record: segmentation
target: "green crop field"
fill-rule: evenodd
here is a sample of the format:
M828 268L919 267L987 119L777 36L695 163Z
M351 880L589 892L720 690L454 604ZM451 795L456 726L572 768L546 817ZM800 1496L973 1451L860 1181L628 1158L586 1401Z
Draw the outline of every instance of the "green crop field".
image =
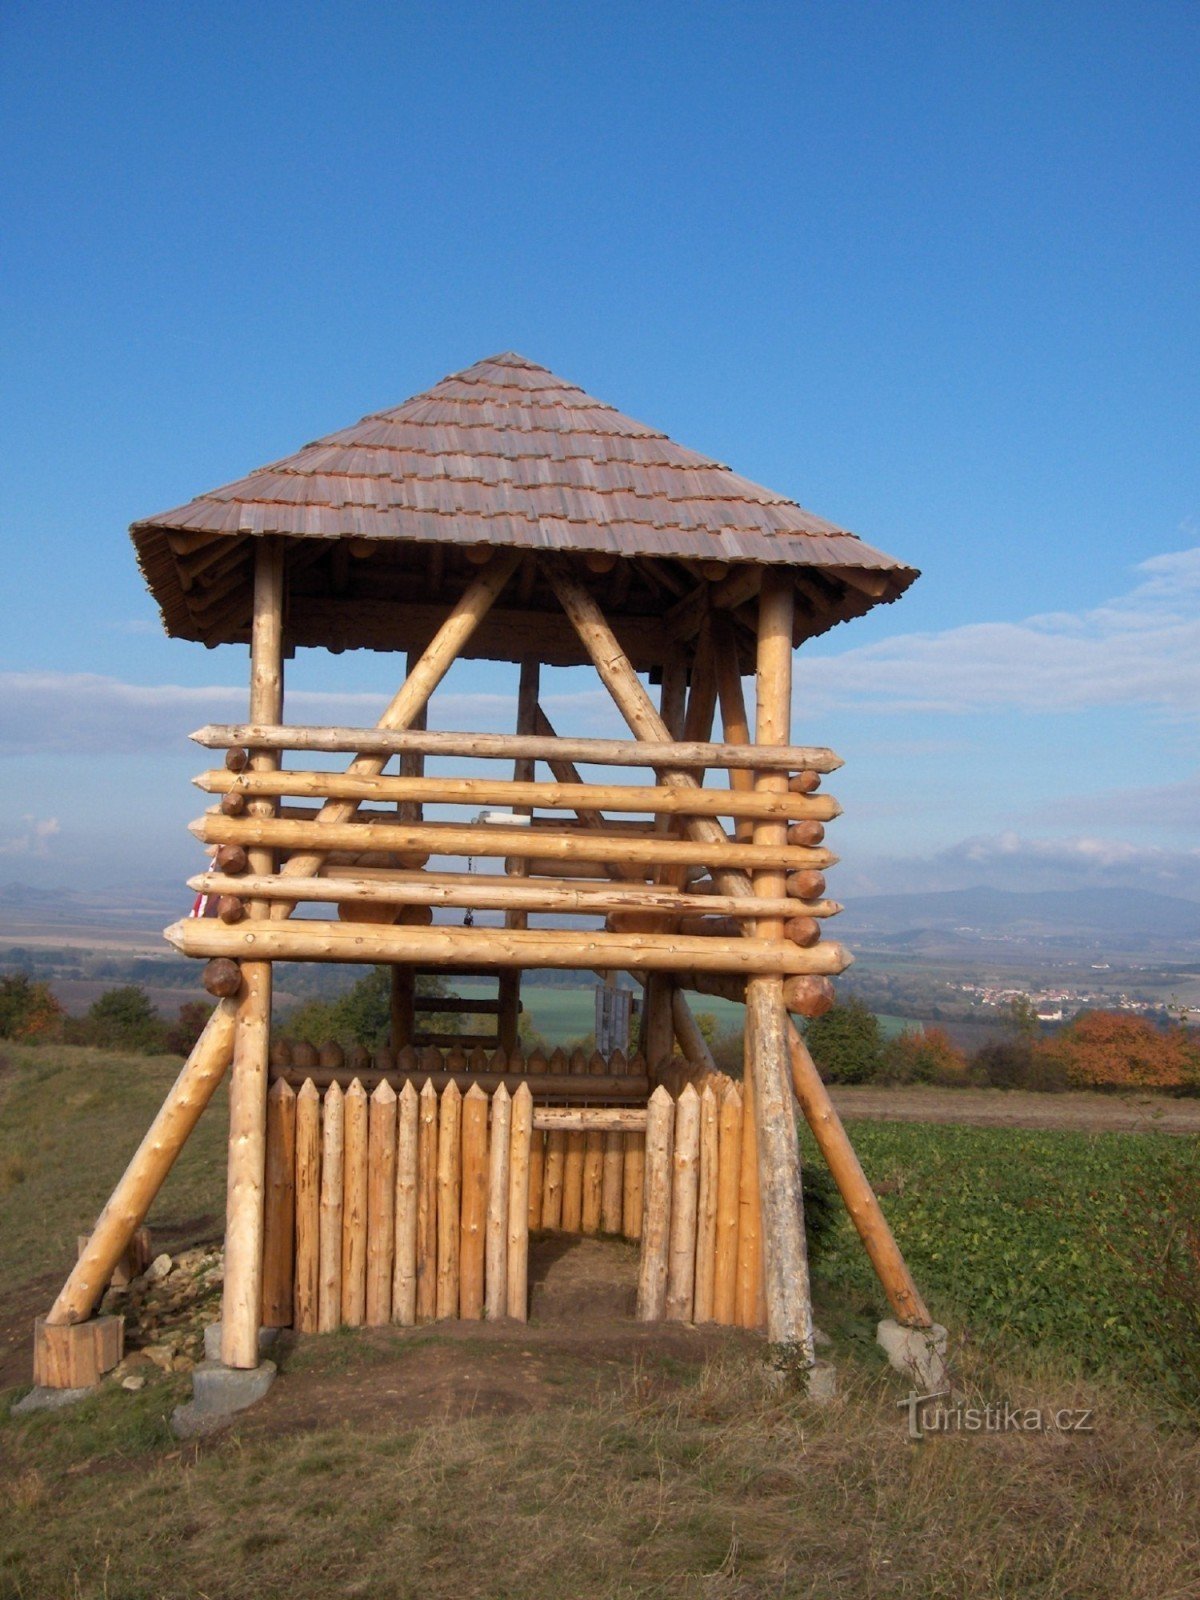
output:
M1200 1413L1200 1151L1196 1141L1158 1134L1096 1133L856 1121L847 1125L864 1167L879 1192L898 1241L936 1316L972 1337L1049 1349L1090 1372L1119 1370L1148 1382L1168 1404ZM846 1216L838 1209L820 1263L824 1282L852 1290L873 1307L878 1290ZM808 1159L819 1159L806 1134Z
M805 1140L822 1207L812 1206L816 1312L838 1374L839 1398L823 1407L764 1373L760 1341L671 1324L652 1331L588 1303L528 1324L364 1329L279 1341L280 1382L225 1433L181 1448L166 1420L190 1387L187 1374L143 1366L144 1387L128 1393L115 1375L79 1406L22 1418L4 1406L27 1386L29 1328L71 1263L76 1232L96 1213L177 1070L177 1059L0 1045L0 1362L0 1600L59 1595L75 1600L213 1595L229 1600L322 1600L332 1594L585 1600L666 1595L716 1600L775 1594L846 1600L1159 1599L1200 1593L1197 1306L1200 1185L1194 1141L1154 1133L1134 1136L855 1121L851 1133L933 1312L949 1325L957 1391L968 1404L1077 1409L1096 1421L1088 1434L951 1435L908 1443L900 1399L909 1384L885 1366L872 1336L885 1307L858 1243ZM173 1252L221 1233L227 1108L219 1092L151 1212L157 1248ZM543 991L567 1017L587 991Z

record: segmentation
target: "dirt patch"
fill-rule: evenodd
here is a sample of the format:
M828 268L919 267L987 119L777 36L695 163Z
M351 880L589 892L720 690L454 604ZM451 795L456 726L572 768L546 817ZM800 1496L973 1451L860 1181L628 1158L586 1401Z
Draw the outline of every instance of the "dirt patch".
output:
M444 1322L411 1329L390 1327L314 1336L281 1335L275 1352L282 1378L237 1427L244 1436L278 1435L336 1424L365 1429L401 1429L435 1420L525 1413L602 1397L632 1384L648 1396L674 1386L724 1348L756 1344L752 1335L733 1330L674 1324L642 1324L633 1320L638 1248L623 1241L543 1233L532 1238L530 1264L532 1315L529 1323Z
M1110 1096L1090 1093L1041 1094L1018 1090L972 1089L941 1089L923 1086L889 1087L833 1085L829 1091L840 1114L848 1119L876 1120L1091 1132L1155 1132L1189 1136L1200 1133L1200 1098L1180 1099L1137 1093Z

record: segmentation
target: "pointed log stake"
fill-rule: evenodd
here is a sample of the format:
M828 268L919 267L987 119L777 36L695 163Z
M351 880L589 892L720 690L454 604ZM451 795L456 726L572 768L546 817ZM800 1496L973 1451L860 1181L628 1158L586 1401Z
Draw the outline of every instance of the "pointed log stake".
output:
M700 1100L694 1087L688 1083L680 1093L676 1108L670 1211L668 1266L665 1314L667 1320L687 1322L693 1321L697 1212L700 1154Z
M437 1092L428 1080L419 1095L416 1266L417 1281L416 1300L416 1321L424 1323L434 1320L437 1314L437 1190L439 1111Z
M362 1082L355 1078L346 1092L344 1106L345 1139L344 1147L342 1239L342 1324L353 1327L361 1326L365 1319L367 1206L368 1192L368 1098Z
M266 1181L261 1322L263 1326L277 1328L292 1326L294 1302L294 1259L296 1180L296 1093L285 1081L277 1080L270 1089L267 1098L266 1151Z
M718 1137L717 1206L713 1320L721 1325L731 1326L737 1323L737 1281L739 1198L742 1137L742 1097L735 1087L726 1091L720 1107Z
M472 634L491 607L519 563L520 555L511 551L498 552L461 596L380 718L379 730L401 731L410 728ZM335 824L351 821L358 810L357 801L327 801L318 815L318 822ZM319 868L325 852L319 851L292 856L282 869L285 876L310 876ZM350 763L346 774L351 777L379 777L388 757L361 753ZM287 915L282 906L276 906L274 916Z
M528 1182L530 1168L529 1153L534 1136L532 1132L533 1102L529 1084L522 1083L513 1097L511 1111L506 1281L506 1302L508 1317L524 1322L528 1315L528 1253L529 1231L528 1220L530 1205Z
M438 1319L455 1318L458 1314L461 1187L461 1142L462 1096L455 1083L451 1082L443 1092L440 1103L437 1154L437 1249L436 1314Z
M336 1083L324 1093L323 1106L320 1218L318 1332L332 1332L341 1323L341 1283L344 1152L344 1094Z
M498 1320L507 1315L508 1215L510 1179L512 1103L507 1088L502 1084L492 1097L492 1107L487 1181L487 1210L484 1282L484 1310L487 1320Z
M645 1143L645 1176L641 1248L636 1309L637 1319L641 1321L661 1321L665 1315L668 1273L675 1104L666 1088L660 1085L649 1099Z
M458 1315L465 1320L481 1319L484 1304L488 1182L488 1098L478 1086L473 1084L462 1101L461 1166L461 1202Z
M618 1129L610 1129L604 1133L600 1230L607 1234L617 1235L622 1231L625 1134Z
M714 1318L719 1157L719 1105L712 1084L707 1083L700 1097L700 1149L697 1215L693 1321L698 1324L713 1322Z
M320 1095L310 1078L303 1084L296 1097L296 1205L294 1325L297 1332L312 1333L318 1329L320 1206Z
M218 1003L150 1127L115 1188L46 1319L48 1326L84 1322L91 1314L136 1231L141 1226L179 1152L225 1074L230 1060L237 1007L231 999Z
M635 1242L642 1238L645 1153L645 1132L625 1134L625 1152L622 1179L622 1208L621 1231L624 1237Z
M394 1266L392 1290L392 1320L400 1325L411 1326L416 1322L417 1249L418 1117L418 1094L410 1079L404 1085L398 1097L398 1134L396 1168L394 1231Z
M383 1079L371 1094L369 1106L366 1303L366 1322L368 1326L380 1326L390 1322L395 1240L395 1209L397 1096L390 1084Z

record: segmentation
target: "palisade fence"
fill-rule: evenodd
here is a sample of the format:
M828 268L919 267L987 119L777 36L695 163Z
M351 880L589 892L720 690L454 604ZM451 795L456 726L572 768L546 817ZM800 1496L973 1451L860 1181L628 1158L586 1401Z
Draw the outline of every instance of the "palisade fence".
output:
M743 1161L743 1141L754 1136L739 1087L726 1077L680 1063L640 1106L535 1104L530 1079L516 1074L490 1090L474 1082L464 1091L455 1075L439 1089L430 1074L419 1089L413 1077L379 1076L372 1090L356 1075L345 1086L327 1069L325 1086L309 1075L295 1088L291 1073L277 1075L269 1093L262 1323L304 1332L330 1331L340 1326L412 1325L445 1318L528 1318L530 1233L545 1230L620 1237L640 1243L637 1317L758 1327L763 1321L759 1198L755 1163Z

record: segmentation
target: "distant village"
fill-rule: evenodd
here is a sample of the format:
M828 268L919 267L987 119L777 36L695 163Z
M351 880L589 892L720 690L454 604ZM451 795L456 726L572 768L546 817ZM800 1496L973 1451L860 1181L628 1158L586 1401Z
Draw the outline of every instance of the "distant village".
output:
M1122 991L1115 992L1106 988L1052 987L1032 990L1018 986L1001 987L983 983L963 982L951 986L967 997L974 1007L1010 1013L1015 1005L1029 1004L1039 1023L1059 1023L1086 1009L1122 1010L1140 1014L1157 1013L1163 1009L1161 1001L1151 1000ZM1200 1020L1200 1009L1180 1008L1182 1021ZM1108 963L1094 965L1097 972L1109 971Z

